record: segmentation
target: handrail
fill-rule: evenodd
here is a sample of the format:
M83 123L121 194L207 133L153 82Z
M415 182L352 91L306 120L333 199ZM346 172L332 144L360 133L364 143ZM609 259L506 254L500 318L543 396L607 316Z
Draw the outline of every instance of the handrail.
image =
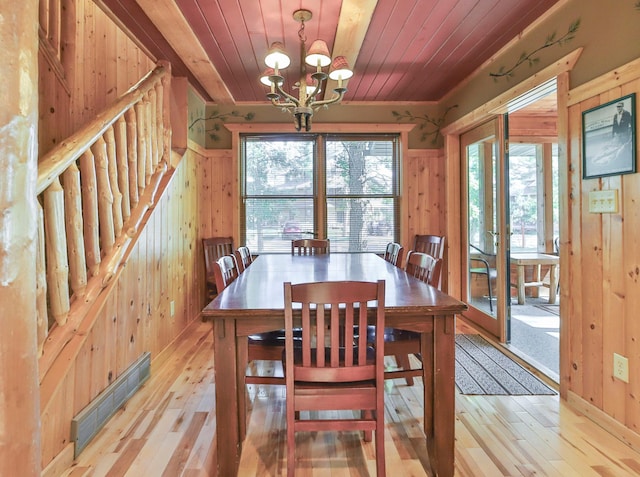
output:
M75 161L88 149L89 145L93 144L111 126L137 103L143 99L146 94L158 84L166 74L165 66L159 66L150 72L113 104L100 113L84 127L65 140L40 159L37 182L37 194L40 194Z
M110 282L130 251L145 213L155 204L158 188L171 164L170 83L170 64L162 62L115 102L100 113L82 128L40 159L36 191L40 204L37 264L37 320L40 357L39 368L41 381L76 330L80 328L99 294Z

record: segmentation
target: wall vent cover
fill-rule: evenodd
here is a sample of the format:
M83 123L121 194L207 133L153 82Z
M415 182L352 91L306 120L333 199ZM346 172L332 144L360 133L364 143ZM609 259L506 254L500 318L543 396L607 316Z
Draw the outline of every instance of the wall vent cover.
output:
M142 385L150 376L150 352L145 352L120 376L76 416L71 420L71 439L75 444L74 459L78 456L96 434L113 415Z

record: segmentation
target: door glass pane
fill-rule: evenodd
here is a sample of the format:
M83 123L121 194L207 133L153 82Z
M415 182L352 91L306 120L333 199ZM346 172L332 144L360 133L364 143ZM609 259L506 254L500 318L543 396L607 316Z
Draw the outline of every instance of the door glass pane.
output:
M540 145L530 144L511 144L509 152L509 182L511 225L511 252L537 251L539 234L543 231L543 225L542 218L538 218L539 201L538 180L541 176L536 172L540 166Z
M496 144L494 138L490 138L468 145L466 150L468 169L468 237L470 249L469 254L469 272L468 303L482 312L496 318L496 304L498 276L497 277L495 233L498 229L497 218L497 155Z

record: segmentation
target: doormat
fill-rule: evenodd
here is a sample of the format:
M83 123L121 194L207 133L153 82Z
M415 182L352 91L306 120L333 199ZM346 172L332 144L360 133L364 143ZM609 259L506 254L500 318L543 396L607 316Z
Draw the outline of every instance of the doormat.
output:
M461 394L478 395L556 395L557 392L519 364L507 356L481 336L476 334L456 334L455 372L455 382Z

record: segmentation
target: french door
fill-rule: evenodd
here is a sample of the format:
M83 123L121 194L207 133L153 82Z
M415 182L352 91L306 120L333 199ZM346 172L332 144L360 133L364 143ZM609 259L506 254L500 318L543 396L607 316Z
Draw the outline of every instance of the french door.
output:
M463 198L462 216L463 256L463 296L469 308L465 316L501 341L507 341L507 324L510 314L509 285L510 281L508 261L510 236L509 232L508 173L506 143L507 115L497 117L461 135L461 155L463 163Z

